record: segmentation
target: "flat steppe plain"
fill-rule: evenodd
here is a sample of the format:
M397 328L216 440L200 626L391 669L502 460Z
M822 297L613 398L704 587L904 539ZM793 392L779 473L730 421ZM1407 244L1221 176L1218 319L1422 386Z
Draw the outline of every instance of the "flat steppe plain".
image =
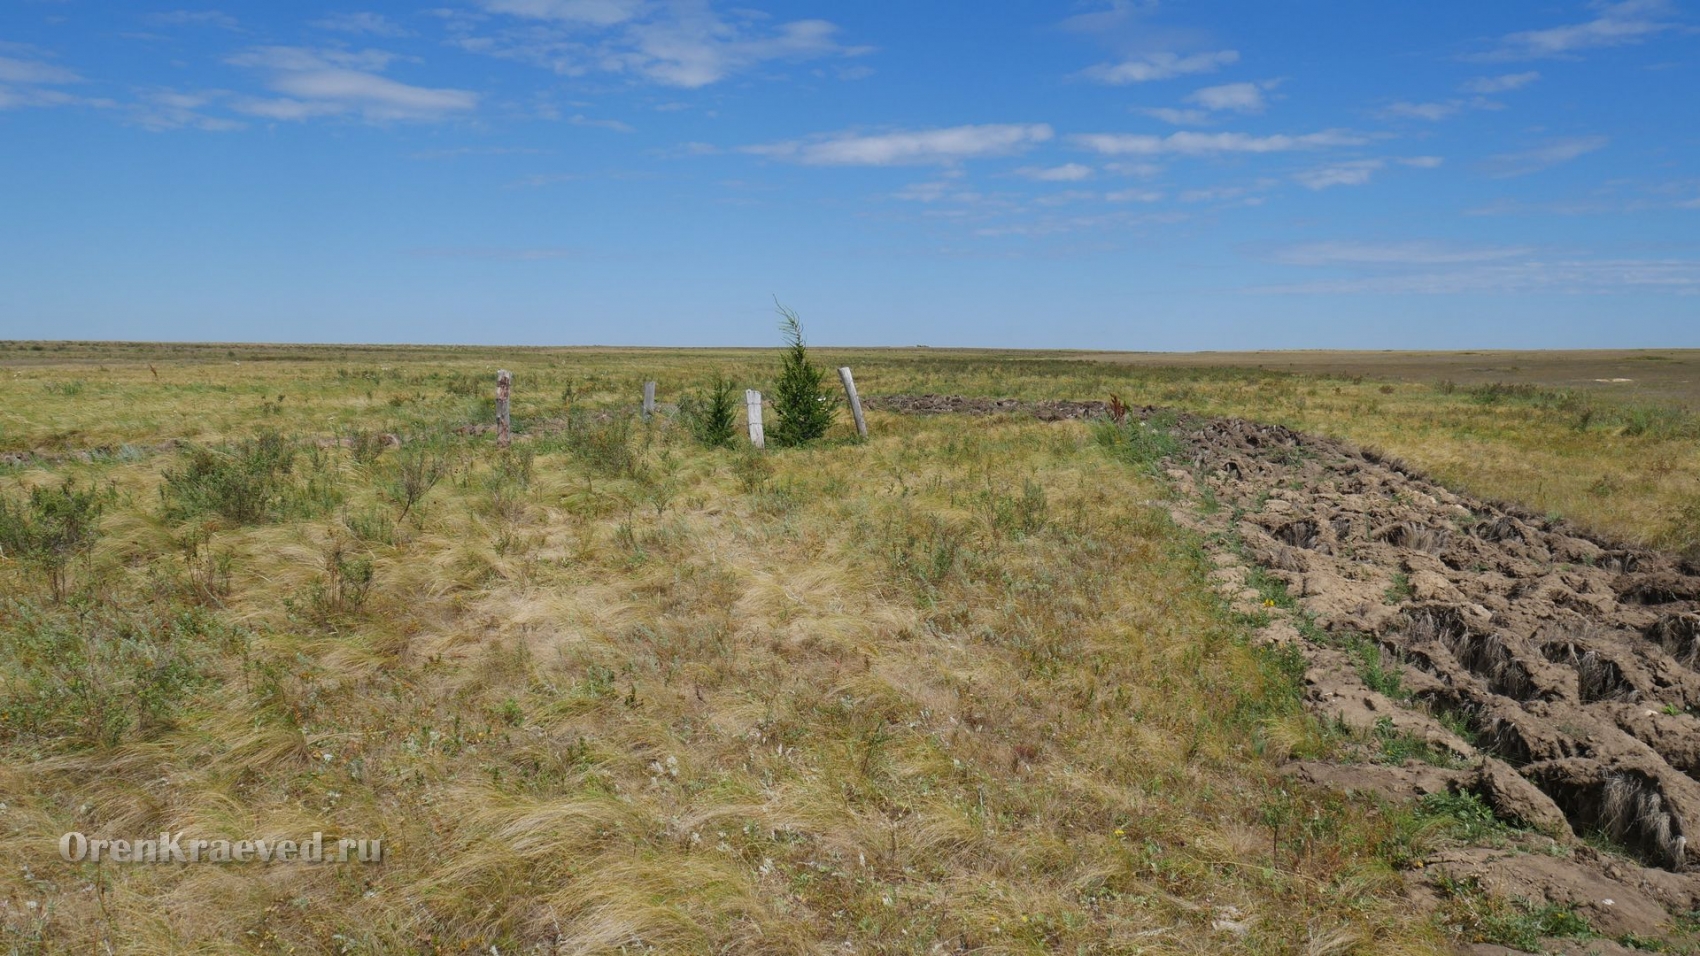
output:
M676 410L717 376L771 392L776 350L547 349L0 342L0 497L14 546L77 508L97 508L92 533L62 561L9 546L0 569L0 860L0 942L11 952L501 952L1438 952L1484 940L1528 948L1559 936L1597 947L1636 942L1577 906L1424 875L1447 855L1528 851L1636 861L1633 847L1542 840L1463 796L1389 803L1295 780L1284 767L1447 761L1399 729L1340 725L1307 706L1304 660L1258 642L1273 616L1309 613L1251 566L1238 573L1263 596L1249 607L1221 596L1218 557L1232 550L1232 524L1275 496L1199 482L1196 503L1229 530L1180 522L1173 468L1192 469L1175 418L1155 412L1145 424L873 411L866 443L844 421L819 445L765 452L701 446ZM1694 353L1425 357L1375 370L1376 353L1231 364L1215 357L820 348L818 363L853 366L863 394L1128 402L1203 416L1239 416L1369 446L1456 490L1611 538L1680 553L1700 541L1700 427L1677 386ZM58 861L61 833L136 839L166 829L211 838L382 837L386 862L347 866L118 866ZM495 368L514 371L515 448L498 453L488 432ZM1613 363L1660 370L1663 392L1624 391L1594 378L1648 379ZM634 414L644 381L658 381L663 413L647 422ZM1672 947L1688 945L1678 913L1659 931ZM1388 578L1389 609L1416 584ZM1403 663L1374 658L1378 687ZM1429 887L1428 909L1412 906L1412 882Z

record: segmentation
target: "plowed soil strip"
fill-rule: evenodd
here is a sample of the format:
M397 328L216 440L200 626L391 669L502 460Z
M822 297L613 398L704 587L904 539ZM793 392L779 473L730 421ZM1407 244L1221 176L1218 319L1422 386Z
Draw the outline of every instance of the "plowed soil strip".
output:
M1554 520L1451 492L1396 461L1337 441L1246 421L1180 416L1175 432L1182 450L1164 465L1181 496L1172 516L1211 541L1218 585L1239 610L1272 618L1260 639L1296 647L1307 660L1307 697L1318 713L1364 730L1397 733L1452 757L1451 766L1294 764L1291 773L1320 784L1410 798L1441 788L1476 791L1502 816L1554 835L1565 853L1533 856L1524 848L1447 854L1431 868L1516 896L1574 905L1603 933L1656 933L1674 914L1700 909L1700 846L1689 839L1700 820L1700 569L1670 554L1613 544ZM1105 403L895 396L870 403L885 410L915 413L1026 413L1050 420L1106 417ZM1395 697L1370 688L1361 675L1365 652L1400 676ZM1593 850L1577 834L1605 839L1634 858ZM1280 581L1287 596L1269 606L1270 581Z

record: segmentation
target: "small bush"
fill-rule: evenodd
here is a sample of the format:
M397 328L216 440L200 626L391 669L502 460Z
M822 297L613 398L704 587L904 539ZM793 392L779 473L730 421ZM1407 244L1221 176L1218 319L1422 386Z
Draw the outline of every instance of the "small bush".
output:
M638 463L638 456L631 447L632 419L629 415L617 414L600 422L575 410L568 415L568 425L565 435L566 447L571 454L593 471L609 477L630 477L636 474Z
M774 390L773 401L775 424L766 434L776 447L794 447L804 445L824 436L833 423L837 397L826 388L825 372L809 360L800 319L794 311L779 304L778 311L782 318L780 327L787 343L780 376Z
M88 553L99 538L98 521L104 505L104 497L93 488L82 492L69 479L56 489L35 488L26 501L16 502L0 496L0 557L16 559L43 572L56 602L63 599L68 590L68 569L73 559Z
M165 471L162 490L167 518L180 520L215 514L237 523L255 523L276 515L284 503L297 453L295 447L275 432L270 432L226 448L198 447L190 449L182 467Z
M423 443L409 443L403 445L392 458L392 465L380 490L381 495L399 507L396 522L404 520L447 472L448 465L440 451Z
M695 440L706 447L728 447L734 442L737 432L737 402L733 383L722 376L717 376L704 395L688 394L680 401L680 419Z
M1160 462L1178 452L1180 445L1172 432L1176 422L1172 415L1156 415L1147 420L1132 420L1120 425L1110 421L1099 422L1094 429L1094 440L1117 458L1153 471L1157 469Z
M21 602L0 604L0 676L8 690L0 700L0 742L24 742L52 751L113 746L132 739L147 739L171 727L196 695L215 682L204 662L244 638L204 610L104 604L73 609L42 608Z

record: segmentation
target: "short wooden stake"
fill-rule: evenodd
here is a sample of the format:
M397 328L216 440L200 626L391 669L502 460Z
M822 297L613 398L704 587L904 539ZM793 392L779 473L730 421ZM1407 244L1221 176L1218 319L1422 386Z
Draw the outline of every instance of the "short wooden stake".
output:
M865 439L867 435L867 428L861 403L856 388L850 367L839 367L838 372L847 395L856 428L859 436Z
M656 382L652 381L646 381L643 387L643 414L646 419L654 415L656 404Z
M762 395L758 390L748 389L746 393L746 401L748 420L749 437L753 446L759 449L765 447L765 442L762 415Z
M504 369L497 372L496 402L497 428L497 444L499 448L508 448L511 442L510 405L512 378L510 371Z

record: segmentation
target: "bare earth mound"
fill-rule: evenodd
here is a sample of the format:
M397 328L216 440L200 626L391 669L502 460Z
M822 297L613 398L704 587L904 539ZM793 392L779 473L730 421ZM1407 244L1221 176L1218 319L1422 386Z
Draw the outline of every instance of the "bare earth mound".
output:
M1185 499L1172 515L1205 535L1217 564L1218 585L1240 610L1271 617L1263 639L1294 648L1306 658L1308 700L1324 718L1363 733L1400 736L1432 756L1399 764L1294 762L1289 772L1315 784L1400 799L1453 790L1476 793L1502 817L1543 833L1501 849L1474 848L1437 854L1410 871L1413 899L1438 906L1441 886L1467 883L1502 895L1572 907L1607 936L1653 936L1669 929L1675 915L1700 909L1700 846L1689 839L1700 819L1700 568L1668 554L1616 545L1539 516L1452 493L1395 462L1336 441L1236 419L1181 419L1168 472ZM1051 419L1105 416L1103 403L1036 403L929 396L884 398L880 407L909 412L1028 412Z

